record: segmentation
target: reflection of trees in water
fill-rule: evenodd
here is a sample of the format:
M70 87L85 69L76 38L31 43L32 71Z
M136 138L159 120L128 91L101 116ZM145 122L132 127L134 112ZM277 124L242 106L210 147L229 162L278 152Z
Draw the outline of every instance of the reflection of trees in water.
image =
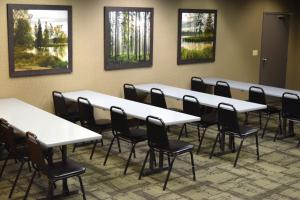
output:
M68 60L67 53L67 46L57 46L55 47L51 47L33 48L26 52L29 53L33 53L37 55L48 56L55 56L61 59L62 60L66 61Z

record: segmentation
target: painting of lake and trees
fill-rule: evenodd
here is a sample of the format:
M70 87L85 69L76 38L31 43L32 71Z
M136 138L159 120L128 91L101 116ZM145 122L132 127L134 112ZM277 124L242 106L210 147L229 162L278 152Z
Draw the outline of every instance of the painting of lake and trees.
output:
M178 48L178 64L200 63L203 62L214 62L215 58L216 29L217 11L213 10L202 10L184 9L180 9L179 12Z
M109 70L127 68L148 67L152 65L152 47L153 21L152 17L153 13L153 9L149 8L133 8L111 7L106 7L105 10L105 69Z
M71 36L70 21L71 7L67 6L56 6L22 5L14 5L8 5L9 42L10 54L10 72L11 76L23 76L64 73L68 73L72 71Z

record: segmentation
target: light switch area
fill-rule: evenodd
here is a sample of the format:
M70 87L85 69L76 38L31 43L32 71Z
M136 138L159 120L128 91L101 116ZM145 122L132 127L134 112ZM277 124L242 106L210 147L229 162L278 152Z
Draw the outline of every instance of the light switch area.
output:
M253 50L252 53L253 56L258 56L258 50Z

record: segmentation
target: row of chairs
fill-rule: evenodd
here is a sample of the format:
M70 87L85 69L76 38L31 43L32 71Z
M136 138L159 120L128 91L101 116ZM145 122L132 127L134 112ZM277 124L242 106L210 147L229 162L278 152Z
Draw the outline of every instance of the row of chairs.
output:
M259 117L259 121L260 129L262 129L262 116L266 116L267 118L266 122L263 128L263 131L261 137L263 138L265 134L269 121L272 115L278 115L278 120L279 124L278 129L274 137L274 142L279 134L277 133L282 133L282 127L281 123L282 119L294 122L300 122L300 97L296 94L287 92L283 93L281 100L282 105L280 109L274 106L268 104L266 100L266 96L263 88L255 86L251 86L249 89L249 94L248 101L250 102L267 105L267 109L256 111ZM223 81L217 81L214 90L214 94L220 96L231 98L231 91L230 87L228 83ZM207 86L204 82L200 77L191 77L191 89L195 91L202 92L208 92ZM246 117L245 122L248 123L248 113L246 113ZM299 138L298 147L300 146L300 140Z
M82 174L85 173L85 168L79 165L74 162L66 161L52 162L52 151L47 149L42 148L37 138L33 133L27 132L25 137L20 138L12 126L4 119L0 119L0 134L3 140L6 149L8 153L4 161L3 165L1 169L0 178L2 178L5 169L7 165L8 160L12 159L20 163L14 182L9 193L9 198L11 198L15 188L25 164L27 163L29 171L32 172L32 167L34 171L27 189L23 199L27 199L31 186L37 174L40 176L42 174L46 176L48 180L48 199L53 199L54 188L56 187L55 182L66 179L76 176L79 180L84 200L85 198L85 193L84 188L81 177Z

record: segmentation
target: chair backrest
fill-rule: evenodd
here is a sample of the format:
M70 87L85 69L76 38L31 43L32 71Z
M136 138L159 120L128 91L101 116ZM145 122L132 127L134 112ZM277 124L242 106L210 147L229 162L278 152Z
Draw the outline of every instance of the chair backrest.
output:
M151 98L151 105L163 108L167 108L167 107L164 94L163 91L157 88L152 88L150 92Z
M249 89L249 101L255 103L262 104L266 105L266 99L264 91L261 87L251 86Z
M203 113L203 109L198 100L198 99L193 96L187 95L186 94L183 98L183 111L184 113L192 115L201 117Z
M65 99L62 93L57 91L53 91L52 93L53 101L54 105L55 115L62 117L66 116L68 113L67 107L66 104Z
M224 103L220 103L218 106L218 130L220 131L229 132L233 133L240 134L240 132L237 114L236 110L233 105Z
M282 96L282 116L285 118L295 118L300 119L300 99L298 95L297 94L285 92Z
M110 109L111 120L112 130L114 134L118 134L126 136L129 136L130 133L127 118L127 116L125 112L122 108L114 106L113 105Z
M191 90L199 92L204 92L205 94L206 90L206 85L203 80L202 78L198 77L192 77L191 80Z
M131 84L127 84L127 83L123 85L124 94L124 98L132 101L137 101L138 103L138 97L135 86Z
M33 133L28 132L26 133L27 141L28 155L30 160L33 164L33 167L36 169L44 171L45 170L47 165L46 164L42 150L41 146L37 138Z
M1 120L0 123L1 123L0 126L1 132L3 135L3 140L5 144L6 149L7 149L10 154L10 155L15 156L17 155L15 140L15 136L13 127L10 126L5 120Z
M4 143L4 134L2 129L1 126L0 127L0 143ZM1 118L0 117L0 126L3 122L4 124L8 124L8 123L5 119Z
M94 126L96 122L95 121L94 115L94 111L93 107L90 102L87 98L80 97L77 99L78 105L78 106L80 121L81 125L85 127L92 126Z
M153 116L149 116L146 118L147 134L148 140L148 144L150 148L159 149L169 149L169 142L167 133L167 129L162 119Z
M231 98L231 94L230 87L228 83L224 81L217 81L215 86L214 89L214 94L220 96Z

